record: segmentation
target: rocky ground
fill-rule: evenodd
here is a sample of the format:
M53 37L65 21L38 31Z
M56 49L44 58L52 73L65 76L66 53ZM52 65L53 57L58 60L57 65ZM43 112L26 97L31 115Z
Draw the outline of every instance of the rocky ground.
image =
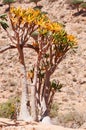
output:
M38 5L43 5L43 6L42 10L48 12L49 17L54 21L57 21L63 23L68 33L72 33L73 34L77 37L78 41L78 48L77 48L75 53L72 51L68 52L64 60L58 65L57 69L53 75L52 78L57 80L61 83L63 84L63 88L62 88L60 93L57 92L54 98L54 101L56 101L58 105L59 110L58 108L57 116L55 119L56 124L61 125L66 127L79 128L86 128L86 78L86 12L81 13L77 13L76 9L72 9L69 5L67 1L68 0L53 0L53 2L50 2L50 0L41 0ZM16 94L16 90L20 92L19 85L19 65L16 50L10 50L2 54L0 54L0 102L4 102L10 97L15 95ZM0 30L0 48L5 45L9 45L10 41L7 36L5 32L1 29ZM25 54L25 58L28 59L26 63L27 65L27 70L28 70L32 63L31 59L33 58L35 61L35 54L36 53L31 50L27 50L29 55ZM30 6L33 7L34 5L33 3L29 4L30 3L25 3L21 4L21 6L26 7ZM7 6L8 5L1 7L0 8L0 13L3 13ZM17 1L15 4L17 7L19 4Z
M0 122L1 126L0 124L0 130L53 130L51 129L58 130L75 130L70 128L65 128L61 126L49 125L44 124L35 122L30 123L26 122L22 121L24 122L20 121L15 122L8 119L6 119L4 118L4 123L2 118L0 118ZM84 129L75 129L78 130L86 130ZM2 129L1 127L2 125Z

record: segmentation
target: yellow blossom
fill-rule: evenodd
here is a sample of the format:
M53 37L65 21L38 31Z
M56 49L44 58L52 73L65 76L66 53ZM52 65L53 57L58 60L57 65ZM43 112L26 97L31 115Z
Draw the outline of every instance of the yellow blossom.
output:
M14 12L13 12L16 16L20 15L20 13L22 10L19 6L16 10L16 8L14 8Z
M24 25L26 23L30 25L33 23L34 27L36 26L39 32L39 33L44 34L48 34L46 33L51 32L54 33L55 31L55 35L53 41L53 42L57 42L58 40L64 43L70 43L74 45L78 44L77 43L76 38L72 35L66 35L68 34L64 32L63 29L63 28L59 23L53 22L48 18L46 14L43 14L40 10L36 10L31 8L25 9L20 8L22 7L14 8L16 7L11 7L10 12L10 19L12 20L13 24L18 25ZM59 34L59 37L62 37L60 38L58 38L58 37ZM52 33L48 33L50 34Z
M53 27L51 22L49 21L50 22L46 22L46 28L49 30L53 30Z
M53 28L53 30L57 31L61 31L62 30L62 26L57 23L53 22L52 24Z
M13 17L11 17L11 19L14 25L15 23L15 26L18 22L18 19Z
M45 21L42 19L41 19L36 22L38 26L39 24L41 27L45 27Z
M76 44L77 44L77 41L75 37L76 36L70 35L68 33L67 37L68 41L73 42Z
M62 30L62 27L58 24L54 22L49 21L47 22L46 23L46 28L51 31L57 31L55 32L60 31Z
M14 11L14 7L11 7L10 9L10 13L13 13Z

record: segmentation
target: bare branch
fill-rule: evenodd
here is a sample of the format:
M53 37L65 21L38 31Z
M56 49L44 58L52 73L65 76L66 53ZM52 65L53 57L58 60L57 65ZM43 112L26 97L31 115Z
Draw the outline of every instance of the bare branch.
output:
M50 43L46 44L43 48L43 52L45 53L48 49L50 45Z
M11 41L15 46L16 43L13 35L12 37L11 34L6 30L7 35Z
M24 29L23 36L24 36L23 41L23 46L24 46L26 42L24 42L28 40L26 40L27 38L27 36L30 28L29 27L26 31L26 34ZM25 37L24 35L25 32Z
M56 62L49 70L50 73L53 74L57 66L62 60L65 56L66 52L70 49L66 50L65 51L62 55L62 56L59 57Z
M38 54L39 52L39 47L34 47L34 46L30 44L27 44L23 47L28 48L34 49Z
M9 45L0 49L0 53L2 53L10 49L15 49L16 47L17 46Z

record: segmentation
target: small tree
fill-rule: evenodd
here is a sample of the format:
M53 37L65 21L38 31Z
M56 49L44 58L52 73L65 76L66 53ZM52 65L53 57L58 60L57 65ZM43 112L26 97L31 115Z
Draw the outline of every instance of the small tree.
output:
M76 42L75 37L72 35L67 34L63 27L60 23L52 22L47 16L47 15L36 9L36 10L31 8L25 9L12 7L10 11L9 16L12 28L14 34L13 36L6 30L7 33L12 42L12 44L4 49L1 49L0 52L1 53L9 49L17 49L19 56L20 65L21 69L21 85L22 89L21 104L20 108L19 119L24 120L31 120L31 118L34 120L38 120L38 121L43 117L48 115L50 110L54 94L55 94L56 90L61 88L61 84L60 84L54 80L55 81L52 81L51 76L54 72L56 69L57 65L61 62L68 50L74 46L75 46ZM31 89L31 96L29 100L30 104L29 111L27 106L28 98L28 93L27 88L28 90L27 81L27 75L25 62L24 55L24 48L30 48L34 49L37 53L37 57L35 61L34 62L32 70L31 69L29 73L28 71L28 76L31 80L29 88ZM28 42L29 38L33 38L33 41L30 45ZM40 115L40 119L38 118Z

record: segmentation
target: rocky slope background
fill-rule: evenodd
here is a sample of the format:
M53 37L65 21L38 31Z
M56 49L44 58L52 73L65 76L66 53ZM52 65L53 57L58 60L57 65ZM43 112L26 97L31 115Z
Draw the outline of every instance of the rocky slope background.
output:
M86 128L86 77L86 11L85 11L81 13L77 13L76 9L72 9L70 5L68 0L52 0L54 1L48 0L41 0L38 4L43 6L42 11L46 11L52 21L56 21L60 22L65 25L65 29L66 29L68 33L74 34L77 37L78 41L78 47L75 52L72 51L68 52L64 60L57 66L57 70L55 72L52 77L52 79L58 80L63 86L60 93L58 92L55 94L54 101L57 104L53 107L55 111L53 117L53 121L56 125L60 125L65 127L78 128ZM21 89L19 86L19 65L17 55L18 55L16 50L9 50L0 55L0 103L5 102L6 102L8 98L12 97L21 93ZM25 50L25 56L26 60L27 70L32 66L33 62L35 59L35 52L31 50ZM9 44L11 42L4 31L0 27L0 48L4 46ZM26 0L25 2L20 4L17 2L13 5L17 6L30 7L34 7L34 3L28 3ZM0 14L4 13L4 12L7 7L7 5L3 5L5 6L0 7ZM54 108L56 107L58 107L58 108Z

